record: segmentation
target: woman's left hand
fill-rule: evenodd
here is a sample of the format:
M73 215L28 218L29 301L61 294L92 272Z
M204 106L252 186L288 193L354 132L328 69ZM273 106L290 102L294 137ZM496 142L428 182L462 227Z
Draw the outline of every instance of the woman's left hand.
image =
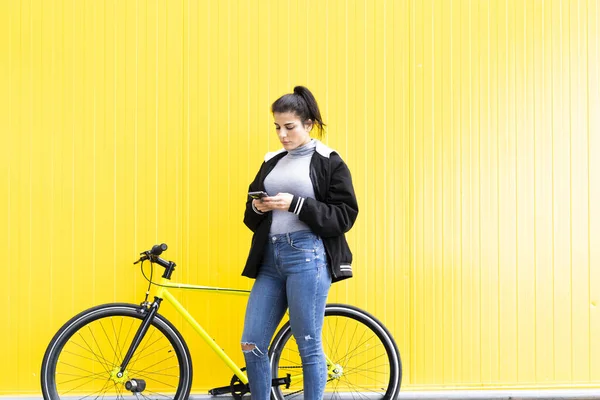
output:
M269 210L280 210L287 211L289 208L293 199L293 195L288 193L278 193L277 195L263 198L262 201L262 206L264 206Z

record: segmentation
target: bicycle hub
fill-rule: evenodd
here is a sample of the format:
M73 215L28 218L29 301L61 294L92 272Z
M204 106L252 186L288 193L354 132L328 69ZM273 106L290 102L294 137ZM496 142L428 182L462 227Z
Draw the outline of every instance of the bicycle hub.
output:
M125 386L127 390L131 391L133 393L139 393L143 391L146 387L146 383L144 380L140 379L131 379L130 381L126 382Z
M333 368L330 373L330 377L333 379L340 379L340 378L343 374L343 368L341 365L337 364L336 363L333 367Z

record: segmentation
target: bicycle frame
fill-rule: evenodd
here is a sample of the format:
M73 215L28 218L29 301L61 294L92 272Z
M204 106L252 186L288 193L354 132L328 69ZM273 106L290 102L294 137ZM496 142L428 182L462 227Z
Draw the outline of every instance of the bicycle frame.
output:
M204 291L220 292L218 293L249 296L250 290L245 290L186 284L173 282L163 277L161 280L159 288L156 294L157 298L163 299L170 303L177 311L193 328L200 336L205 343L210 347L233 372L239 378L242 383L247 384L248 380L246 374L242 371L216 342L175 297L167 288Z

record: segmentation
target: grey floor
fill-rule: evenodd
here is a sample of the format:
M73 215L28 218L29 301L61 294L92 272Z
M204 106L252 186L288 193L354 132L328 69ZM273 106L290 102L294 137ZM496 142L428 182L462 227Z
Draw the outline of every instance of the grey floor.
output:
M566 389L564 390L540 390L518 391L511 390L493 391L433 391L419 392L401 391L398 400L457 400L461 399L468 400L527 400L531 399L540 400L585 400L600 399L600 389L570 390ZM191 396L194 400L232 400L232 397L215 397L199 395ZM364 394L359 400L367 400L371 398L368 394ZM356 400L356 394L346 396L350 400ZM335 400L341 399L345 400L345 397L336 395ZM293 399L296 400L302 400L301 396ZM243 398L250 400L247 396ZM324 400L328 400L326 395Z
M493 391L433 391L419 392L401 391L398 400L457 400L461 399L470 400L527 400L531 399L542 400L585 400L600 399L600 389L579 389L573 390L566 389L562 390L540 390L518 391L511 390ZM214 397L207 395L197 395L190 396L190 400L232 400L232 396L220 396ZM22 397L0 396L0 400L42 400L41 397ZM356 400L356 394L352 395L347 398ZM368 400L370 397L366 395L360 399ZM245 396L243 400L251 400L250 396ZM295 397L294 400L301 400L301 397ZM341 398L336 395L336 400ZM341 399L345 399L342 395Z

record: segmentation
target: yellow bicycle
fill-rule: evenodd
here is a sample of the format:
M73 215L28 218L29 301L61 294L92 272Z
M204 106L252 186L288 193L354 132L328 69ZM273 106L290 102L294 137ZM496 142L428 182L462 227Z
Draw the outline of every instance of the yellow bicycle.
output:
M153 301L148 301L148 291L142 304L113 303L97 306L83 311L64 324L52 339L44 355L41 372L41 384L44 400L55 400L68 398L167 399L185 400L189 397L192 381L192 366L190 353L185 341L174 325L158 312L164 299L171 304L233 372L234 376L229 384L209 390L210 395L232 394L235 399L240 399L249 392L248 379L243 369L236 365L168 289L191 289L221 293L248 295L250 291L170 282L176 264L159 257L168 247L163 244L141 253L142 272L150 285L157 285L158 289ZM402 370L399 352L393 338L383 324L370 314L358 308L342 304L327 304L323 329L323 343L328 366L328 376L325 398L343 398L396 399L400 389ZM303 398L301 360L288 320L271 341L269 353L273 379L271 395L272 399ZM155 264L165 268L160 282L153 282L152 275ZM151 262L150 278L144 272L143 263L146 259Z

